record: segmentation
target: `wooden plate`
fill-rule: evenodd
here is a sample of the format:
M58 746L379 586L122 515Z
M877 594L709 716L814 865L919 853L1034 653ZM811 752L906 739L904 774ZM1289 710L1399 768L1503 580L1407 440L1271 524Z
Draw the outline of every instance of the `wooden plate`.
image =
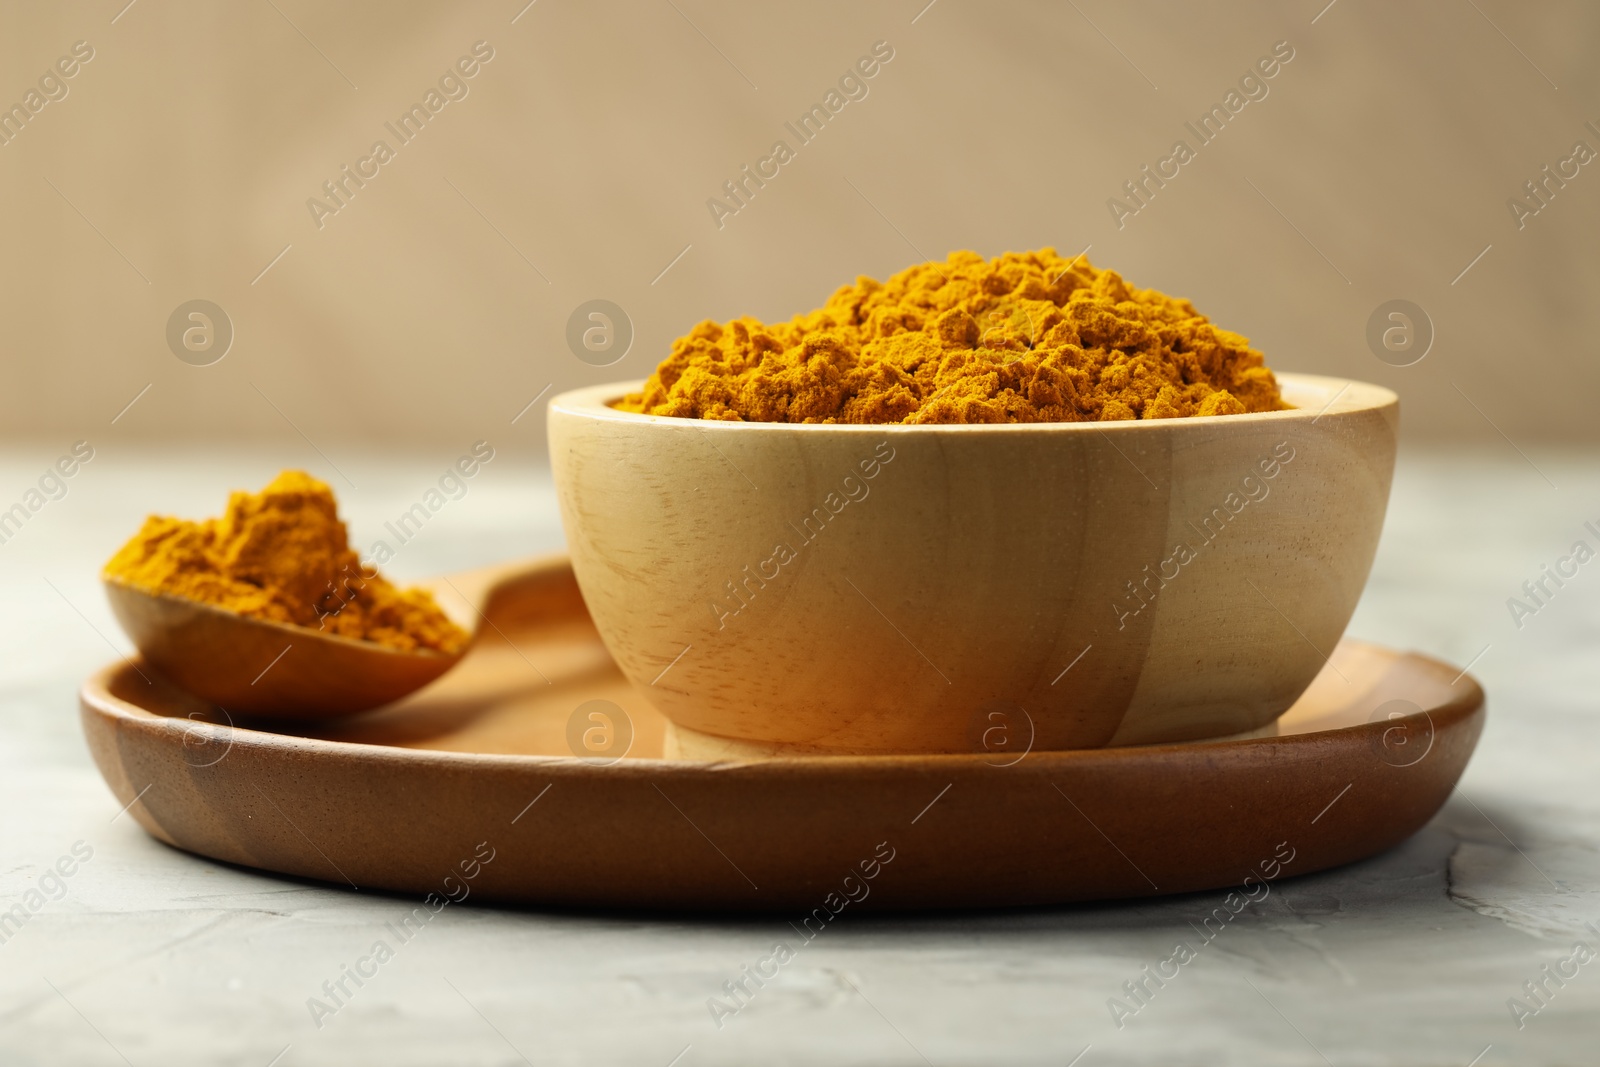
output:
M783 912L818 923L847 907L855 910L1034 905L1195 891L1306 873L1374 855L1414 833L1439 809L1461 774L1483 727L1483 693L1473 678L1426 657L1346 640L1306 695L1277 723L1244 738L1071 752L1026 751L1026 721L976 731L988 744L970 755L781 758L746 762L661 759L667 724L621 677L590 622L570 570L559 560L493 614L494 632L453 672L409 700L345 721L288 730L231 720L131 661L109 666L86 681L80 698L88 746L113 792L147 831L168 844L227 862L356 887L540 905ZM572 751L619 751L627 757L574 756Z

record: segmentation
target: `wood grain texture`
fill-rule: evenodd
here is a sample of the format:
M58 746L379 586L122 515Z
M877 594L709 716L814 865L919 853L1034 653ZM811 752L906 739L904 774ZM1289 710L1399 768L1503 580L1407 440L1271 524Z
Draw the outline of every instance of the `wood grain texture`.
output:
M1305 690L1344 631L1367 576L1381 530L1394 463L1398 405L1394 394L1375 385L1283 374L1284 394L1297 409L1263 414L1119 423L956 426L844 426L706 422L617 413L606 405L633 383L578 390L552 400L549 425L553 467L574 569L596 623L623 671L691 743L704 735L729 752L962 752L996 706L1032 717L1039 749L1076 749L1232 734L1271 722Z
M165 842L220 860L335 883L416 893L440 892L441 880L485 841L498 852L472 885L478 898L541 905L810 913L883 848L893 851L856 909L903 909L1041 904L1174 893L1238 884L1283 850L1295 853L1280 874L1302 874L1369 856L1405 839L1435 814L1459 778L1483 726L1483 694L1473 679L1430 659L1347 641L1289 714L1243 739L1001 756L994 747L962 755L828 756L727 761L661 760L667 723L626 681L601 645L570 572L554 568L492 603L494 625L454 672L405 702L339 722L249 728L158 679L147 684L128 663L112 665L85 682L82 720L91 751L109 785L143 827ZM633 729L628 757L610 765L572 755L568 739L576 710L591 700L612 700Z

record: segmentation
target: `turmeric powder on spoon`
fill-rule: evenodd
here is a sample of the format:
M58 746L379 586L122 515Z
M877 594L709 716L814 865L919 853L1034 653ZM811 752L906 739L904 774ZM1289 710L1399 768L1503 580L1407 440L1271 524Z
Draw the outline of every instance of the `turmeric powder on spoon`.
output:
M465 646L470 636L445 615L427 590L397 588L374 570L364 569L358 553L351 548L330 487L305 472L284 471L259 493L232 492L224 516L197 522L155 515L105 565L103 577L153 593L194 600L245 616L312 629L409 652L423 650L454 654Z
M1215 326L1188 301L1128 285L1115 271L1095 269L1081 256L1069 261L1046 249L986 259L969 250L907 268L881 283L865 276L835 292L823 307L771 326L746 316L720 324L705 320L678 341L640 391L616 403L618 410L681 418L800 423L1006 423L1108 421L1240 414L1285 409L1275 377L1245 337Z

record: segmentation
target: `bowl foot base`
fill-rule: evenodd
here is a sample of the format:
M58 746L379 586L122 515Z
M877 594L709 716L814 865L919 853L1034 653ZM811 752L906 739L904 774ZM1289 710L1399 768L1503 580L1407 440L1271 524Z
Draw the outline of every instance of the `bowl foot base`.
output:
M669 722L666 727L662 756L667 759L710 760L757 760L788 756L853 755L857 753L812 745L745 740L708 734Z

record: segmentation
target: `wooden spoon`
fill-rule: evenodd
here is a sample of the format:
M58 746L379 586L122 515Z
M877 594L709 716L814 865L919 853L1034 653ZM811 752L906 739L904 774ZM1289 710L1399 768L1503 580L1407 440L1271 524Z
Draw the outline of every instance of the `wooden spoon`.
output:
M302 720L333 717L364 711L399 699L428 684L452 668L483 632L491 602L525 583L545 580L567 566L562 555L493 566L420 585L432 592L446 615L473 635L461 652L405 651L307 628L243 616L220 607L180 597L159 594L109 578L102 578L113 613L146 661L186 690L232 713L267 718Z

